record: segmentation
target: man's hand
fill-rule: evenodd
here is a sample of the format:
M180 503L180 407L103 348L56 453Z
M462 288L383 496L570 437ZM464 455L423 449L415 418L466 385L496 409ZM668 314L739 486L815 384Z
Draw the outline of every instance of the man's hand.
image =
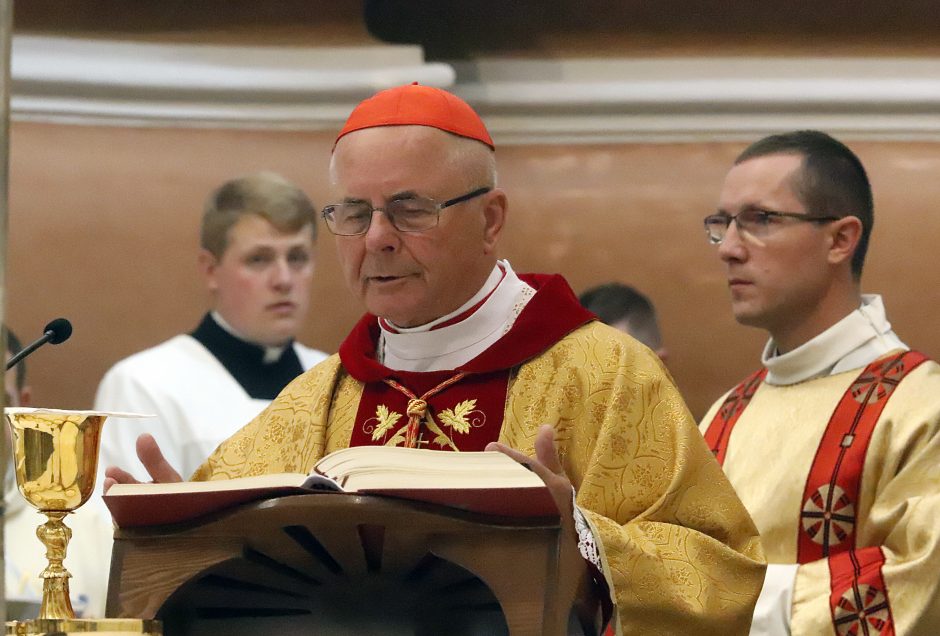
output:
M182 482L181 476L166 460L152 435L145 433L139 436L136 443L136 451L139 459L152 478L154 483ZM141 483L128 472L116 466L108 466L105 472L105 477L103 485L105 494L115 483Z
M490 442L484 450L502 452L530 469L540 477L549 489L560 512L562 524L573 524L572 484L565 473L557 454L554 444L554 430L550 424L540 426L534 445L536 454L535 458L530 457L521 452L498 442Z

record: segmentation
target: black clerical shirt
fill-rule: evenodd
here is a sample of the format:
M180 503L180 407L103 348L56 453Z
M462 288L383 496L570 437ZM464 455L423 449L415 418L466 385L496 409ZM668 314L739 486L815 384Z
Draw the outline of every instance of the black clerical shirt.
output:
M253 399L273 400L287 384L303 372L301 363L293 346L293 342L288 343L278 359L269 363L264 362L265 351L264 347L239 339L225 330L214 320L210 314L206 314L200 324L190 335L208 349Z

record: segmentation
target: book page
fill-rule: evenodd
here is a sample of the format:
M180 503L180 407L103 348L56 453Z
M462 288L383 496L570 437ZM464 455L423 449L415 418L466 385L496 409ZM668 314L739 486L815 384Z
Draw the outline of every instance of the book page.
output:
M114 484L104 496L106 503L108 498L130 495L175 494L190 493L215 492L229 490L260 489L282 487L301 487L309 476L293 473L274 473L271 474L223 480L207 481L188 481L167 483Z
M445 471L416 467L418 468L378 470L353 470L341 476L337 480L347 492L375 491L385 489L490 489L545 488L544 482L536 474L521 468L521 472L497 471L493 472L477 471Z
M321 459L315 467L314 471L332 477L342 484L346 484L344 478L356 474L370 472L397 475L405 473L436 474L440 476L439 486L473 486L467 482L475 479L506 480L512 485L541 484L541 479L501 452L449 452L397 447L381 447L365 446L339 450Z

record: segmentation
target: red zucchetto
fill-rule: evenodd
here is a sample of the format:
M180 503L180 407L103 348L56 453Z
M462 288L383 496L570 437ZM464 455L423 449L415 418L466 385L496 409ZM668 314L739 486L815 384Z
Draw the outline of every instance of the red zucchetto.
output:
M401 125L418 125L436 128L460 136L480 141L495 150L494 144L483 122L474 110L460 98L444 90L415 83L384 90L363 101L353 110L336 139L337 143L346 134L366 128Z

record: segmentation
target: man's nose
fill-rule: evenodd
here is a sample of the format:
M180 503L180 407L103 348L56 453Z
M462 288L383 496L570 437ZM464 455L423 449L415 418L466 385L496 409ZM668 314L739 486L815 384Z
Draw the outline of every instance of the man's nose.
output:
M400 243L399 231L395 227L387 215L383 210L377 209L373 211L370 225L365 234L366 249L373 252L384 251L392 251L396 250Z
M731 220L722 240L718 245L718 254L721 259L726 262L733 261L740 261L746 259L746 252L738 226L737 221Z
M286 257L276 259L273 266L272 277L272 282L275 287L279 289L289 289L293 284L294 273Z

